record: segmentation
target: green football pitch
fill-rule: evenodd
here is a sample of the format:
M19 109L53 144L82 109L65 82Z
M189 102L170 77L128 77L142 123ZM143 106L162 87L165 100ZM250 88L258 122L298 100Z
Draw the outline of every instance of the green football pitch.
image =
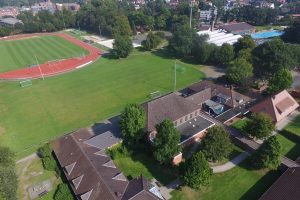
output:
M19 87L17 82L0 82L0 144L8 146L16 152L18 158L28 155L38 148L42 143L59 136L82 127L90 125L94 123L115 115L119 113L126 104L136 102L140 103L149 99L149 93L160 90L162 94L173 90L174 75L174 60L166 55L160 55L144 52L135 51L128 58L116 60L102 57L94 63L85 68L55 77L47 78L44 80L34 80L32 86L24 88ZM201 66L183 63L177 63L186 69L182 72L177 72L177 87L178 89L200 80L204 77L203 73L199 70Z
M55 60L68 58L81 56L87 53L86 50L66 40L57 36L35 36L31 38L26 38L13 40L3 41L0 42L0 53L1 57L0 62L0 72L4 72L21 68L28 67L46 62Z

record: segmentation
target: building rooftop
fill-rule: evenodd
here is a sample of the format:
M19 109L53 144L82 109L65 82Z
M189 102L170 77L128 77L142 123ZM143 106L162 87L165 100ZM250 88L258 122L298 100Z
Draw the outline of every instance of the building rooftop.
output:
M125 198L128 193L137 195L138 194L142 194L142 199L157 200L158 198L148 190L145 190L146 186L151 185L148 181L142 177L137 178L129 181L116 166L109 156L105 154L105 149L100 149L98 145L96 145L92 139L93 135L86 129L81 129L73 133L62 137L54 141L52 144L53 149L58 161L63 169L67 179L74 193L78 199L91 200L97 200L101 199L110 200L126 200L129 198ZM138 185L135 187L128 187L133 184ZM100 137L99 137L94 141L100 141Z
M179 132L181 133L181 137L180 139L181 143L198 133L201 132L214 125L214 123L207 119L201 116L198 116L194 118L189 120L182 124L176 127Z
M277 94L269 97L267 98L255 105L251 108L249 109L253 112L263 112L267 114L272 118L275 123L280 121L288 115L299 107L299 105L293 97L285 90L283 90Z
M290 168L285 171L276 181L260 198L259 200L299 200L300 198L300 168L298 167L293 167L295 168Z
M200 106L191 102L188 100L174 93L171 93L161 97L143 104L143 106L145 110L147 119L146 124L146 129L149 133L150 132L155 130L155 125L161 123L164 119L169 119L173 121L178 119L195 111L195 110L200 109Z
M18 23L22 23L22 21L18 19L10 17L8 18L1 18L0 21L2 23L13 25L17 24Z
M222 25L220 28L226 30L228 32L235 32L240 31L251 30L255 29L255 27L245 22L240 22L242 23L231 23Z

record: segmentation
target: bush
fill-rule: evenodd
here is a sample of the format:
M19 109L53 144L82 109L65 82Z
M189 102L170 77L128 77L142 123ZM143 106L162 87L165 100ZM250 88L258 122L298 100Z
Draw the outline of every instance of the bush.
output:
M215 126L209 129L208 128L208 132L201 143L201 149L205 156L210 160L215 161L219 161L225 158L228 158L231 152L232 152L233 146L229 137L229 134L223 127L219 126Z
M276 136L272 136L264 142L261 146L253 155L251 161L253 167L257 169L266 168L273 169L273 170L277 169L281 162L281 158L280 160L281 154L281 145L279 141L277 140Z
M41 159L43 160L42 161L44 169L50 171L56 171L57 164L56 163L56 162L53 157L46 157Z
M41 158L50 157L52 156L52 149L49 143L46 144L38 149L38 153Z
M74 200L74 198L71 191L66 183L62 183L60 184L59 184L57 189L54 195L54 200Z
M209 165L203 153L199 152L195 154L194 153L193 157L181 165L181 179L185 185L195 189L199 189L201 186L205 186L209 184L212 174L212 170Z

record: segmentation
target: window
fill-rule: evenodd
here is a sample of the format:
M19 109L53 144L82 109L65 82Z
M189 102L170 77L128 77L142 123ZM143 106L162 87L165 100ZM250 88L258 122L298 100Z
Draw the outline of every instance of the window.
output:
M183 121L183 120L181 117L180 121L180 125Z
M185 121L188 121L188 116L185 116Z
M195 118L197 115L197 111L195 111Z
M193 117L193 114L190 114L190 119L194 118Z

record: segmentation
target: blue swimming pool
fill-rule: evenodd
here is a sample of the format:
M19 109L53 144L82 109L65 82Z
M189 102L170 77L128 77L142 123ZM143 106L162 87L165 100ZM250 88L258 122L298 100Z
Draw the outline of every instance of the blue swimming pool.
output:
M275 37L281 36L284 32L283 31L275 30L274 31L270 31L260 32L252 34L251 35L252 38L255 39L263 39Z

